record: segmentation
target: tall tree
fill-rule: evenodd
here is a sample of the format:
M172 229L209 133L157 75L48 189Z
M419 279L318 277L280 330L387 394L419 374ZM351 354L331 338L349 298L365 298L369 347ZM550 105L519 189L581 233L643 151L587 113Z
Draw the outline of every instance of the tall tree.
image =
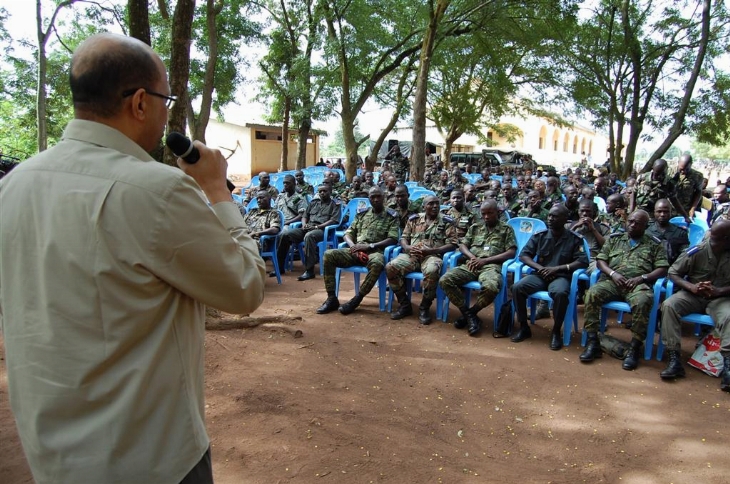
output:
M127 9L127 22L129 26L129 35L142 41L151 46L151 36L149 16L149 0L128 0Z

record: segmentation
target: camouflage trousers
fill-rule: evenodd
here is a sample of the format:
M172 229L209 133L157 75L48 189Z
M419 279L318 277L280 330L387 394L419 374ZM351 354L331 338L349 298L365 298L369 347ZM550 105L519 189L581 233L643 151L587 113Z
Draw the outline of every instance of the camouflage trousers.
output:
M336 284L335 276L337 267L346 268L356 266L362 266L359 260L351 254L349 248L344 248L340 249L331 249L326 251L324 255L324 278L325 288L328 295L334 295ZM370 292L377 282L384 268L385 262L383 253L377 252L369 253L369 259L366 265L368 271L359 289L359 296L365 296Z
M500 292L503 283L500 265L491 264L484 266L479 272L472 272L465 265L459 266L450 270L440 278L439 284L451 303L455 305L459 308L463 308L465 304L465 299L462 286L468 282L478 281L481 286L481 288L475 305L480 309L489 306Z
M589 332L599 332L601 306L608 302L624 300L630 305L632 317L632 332L635 339L642 341L646 338L648 322L653 303L653 291L645 284L640 284L630 291L620 287L610 279L603 279L588 289L585 295L585 320L584 329Z
M393 260L387 264L385 268L388 281L390 286L394 293L400 292L403 288L405 275L411 272L416 272L420 271L424 276L422 285L423 291L423 300L432 301L436 295L437 286L443 264L443 260L437 256L429 256L420 262L415 258L407 254L400 254Z

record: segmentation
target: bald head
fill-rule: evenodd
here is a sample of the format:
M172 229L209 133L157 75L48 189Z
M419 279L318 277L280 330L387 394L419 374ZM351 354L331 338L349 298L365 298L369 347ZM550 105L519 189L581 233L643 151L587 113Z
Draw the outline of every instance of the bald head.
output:
M142 88L152 90L165 74L164 66L155 52L146 44L134 38L108 33L93 35L80 44L74 53L71 63L70 76L70 84L74 106L77 118L86 119L98 117L103 119L113 117L120 112L127 92Z

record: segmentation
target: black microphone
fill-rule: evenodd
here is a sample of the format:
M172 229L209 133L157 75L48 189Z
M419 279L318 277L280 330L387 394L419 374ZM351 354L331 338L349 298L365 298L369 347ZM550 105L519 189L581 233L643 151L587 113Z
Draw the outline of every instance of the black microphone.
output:
M182 159L190 164L196 163L200 158L200 153L191 140L184 135L178 132L170 132L166 138L166 146L172 151L174 155Z

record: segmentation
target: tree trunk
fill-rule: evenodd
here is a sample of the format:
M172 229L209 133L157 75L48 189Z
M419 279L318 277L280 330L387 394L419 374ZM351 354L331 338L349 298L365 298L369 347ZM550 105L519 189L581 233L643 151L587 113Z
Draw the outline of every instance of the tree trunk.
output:
M195 7L195 0L178 0L173 16L172 27L172 44L170 62L170 84L172 93L178 96L179 101L170 110L167 129L168 133L174 131L186 133L186 115L188 100L188 87L190 64L190 51L192 27L192 23ZM176 167L175 158L170 149L165 149L164 163Z
M291 109L291 98L286 95L285 102L281 134L282 140L281 157L279 171L287 171L288 159L288 137Z
M47 96L46 85L47 79L46 36L42 31L41 0L37 0L36 4L37 8L38 44L38 59L37 92L36 104L37 116L37 137L38 151L41 152L47 149Z
M355 117L347 115L343 112L341 116L342 122L342 130L346 153L345 172L346 180L351 180L353 176L355 176L357 168L357 153L358 145L354 135L354 125Z
M205 134L210 117L213 93L215 88L215 77L218 54L217 15L219 15L223 6L221 1L216 7L215 0L207 0L206 11L206 20L208 35L209 50L204 79L200 112L194 127L193 138L205 143Z
M428 77L439 24L450 4L450 0L439 0L434 10L430 12L430 21L425 33L421 49L419 68L413 110L414 121L410 162L410 180L422 180L425 169L426 106L428 85Z
M306 161L308 140L311 129L311 117L307 117L306 119L303 119L299 127L298 144L298 151L296 165L296 170L301 170L306 167Z
M148 0L128 0L127 7L127 14L129 29L129 35L140 40L146 44L151 45L151 36L149 18L149 4Z

